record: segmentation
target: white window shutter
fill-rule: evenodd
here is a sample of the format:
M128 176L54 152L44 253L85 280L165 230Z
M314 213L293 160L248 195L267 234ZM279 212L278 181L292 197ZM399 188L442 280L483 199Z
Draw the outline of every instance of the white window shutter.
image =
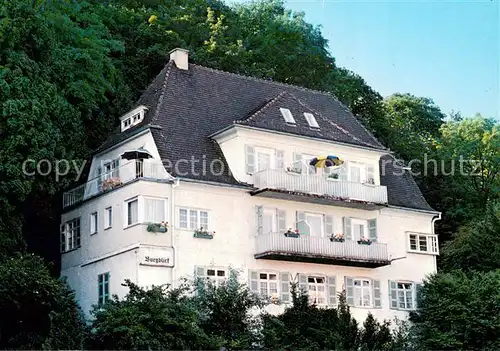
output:
M336 305L337 301L336 300L337 296L336 289L336 277L334 276L329 276L328 278L327 276L328 290L328 304L331 305Z
M256 210L257 226L257 235L262 235L263 233L263 206L256 206Z
M381 287L380 280L374 280L372 281L373 287L373 300L374 298L373 304L375 308L380 308L382 307L381 298Z
M353 279L349 277L345 277L345 281L346 297L346 301L349 306L354 306L354 288Z
M351 218L349 217L343 217L343 222L344 234L345 240L353 240L352 233Z
M275 163L276 169L284 169L284 151L282 150L276 150L276 158Z
M303 293L308 293L308 282L307 275L303 274L299 274L299 290Z
M277 216L278 228L278 232L283 234L283 233L287 231L286 224L286 211L284 210L277 209Z
M377 220L375 219L370 219L372 220L368 220L368 224L369 238L371 241L376 242L377 240Z
M393 309L398 309L397 290L397 283L398 282L389 280L389 290L390 308Z
M329 215L324 215L324 223L325 227L324 234L327 235L333 234L333 216Z
M66 250L66 234L65 230L66 226L65 224L61 224L60 228L60 232L61 248L61 252L65 252Z
M339 180L344 181L348 181L348 162L349 161L345 160L339 171Z
M280 274L281 288L281 302L286 303L287 303L291 302L290 295L290 276L289 272L281 272Z
M246 171L249 175L254 173L256 169L255 164L255 156L254 147L249 145L245 145L245 157L246 167Z
M249 270L249 286L251 291L257 293L259 293L259 276L258 272L253 270Z

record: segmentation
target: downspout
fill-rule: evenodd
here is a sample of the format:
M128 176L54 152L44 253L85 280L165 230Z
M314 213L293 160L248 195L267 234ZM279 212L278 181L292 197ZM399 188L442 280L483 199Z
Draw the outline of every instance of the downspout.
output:
M175 189L180 186L180 179L175 177L175 181L172 185L171 199L171 221L170 225L171 229L171 244L174 254L174 265L172 268L172 287L175 287L175 270L177 266L178 262L178 255L177 251L175 247L175 234L174 236L175 220Z

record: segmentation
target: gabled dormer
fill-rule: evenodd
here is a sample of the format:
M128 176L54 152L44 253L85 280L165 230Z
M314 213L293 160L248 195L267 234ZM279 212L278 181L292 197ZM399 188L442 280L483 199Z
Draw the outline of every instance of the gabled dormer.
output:
M144 120L145 114L148 109L145 105L140 105L127 113L121 117L120 116L120 120L121 132L123 132L134 126L138 125L140 123Z

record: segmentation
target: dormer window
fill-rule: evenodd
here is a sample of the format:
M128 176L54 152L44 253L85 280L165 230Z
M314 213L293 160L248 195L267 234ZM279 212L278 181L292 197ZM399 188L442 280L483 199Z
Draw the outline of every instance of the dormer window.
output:
M314 115L310 113L305 112L304 115L308 123L311 128L319 129L319 126L316 120Z
M290 110L285 108L280 108L280 111L287 124L291 124L295 125L296 123L292 114Z
M139 107L131 111L125 115L120 118L121 122L121 130L122 132L138 124L143 121L144 117L145 110L148 109L144 106L139 106Z

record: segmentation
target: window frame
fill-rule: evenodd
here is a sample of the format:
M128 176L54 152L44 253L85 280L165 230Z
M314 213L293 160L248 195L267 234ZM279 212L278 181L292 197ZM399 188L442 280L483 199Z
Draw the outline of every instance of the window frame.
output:
M434 234L421 233L417 232L406 232L407 236L407 251L411 253L426 254L435 255L439 255L439 251L438 236ZM420 238L425 236L426 244L426 251L420 250ZM411 237L416 235L416 249L411 249Z
M366 219L351 217L351 235L352 241L356 241L361 240L361 237L357 238L354 237L354 225L357 221L360 225L362 221L362 223L364 227L364 232L363 237L367 239L369 238L369 231L368 226L369 228L368 220Z
M90 223L89 227L90 235L94 235L98 233L99 225L98 227L99 222L98 217L98 212L96 211L90 214ZM93 227L94 225L94 229ZM95 230L92 230L93 229Z
M226 281L229 277L229 269L224 267L220 267L204 266L204 276L206 280L210 280L215 286L219 286ZM215 275L209 275L207 271L211 270L215 271ZM224 271L224 275L223 277L218 275L219 271Z
M280 107L280 112L287 125L296 125L296 122L293 116L293 115L289 109Z
M279 298L280 294L281 294L280 283L280 273L271 271L267 271L263 270L265 271L257 271L258 277L258 291L261 296L264 296L270 298ZM270 289L270 285L273 281L276 285L276 292L271 294ZM262 283L266 283L266 294L262 294L262 289L261 285ZM277 278L274 280L270 280L268 276L273 275ZM261 275L265 275L264 274L268 277L265 279L261 278Z
M321 306L328 305L328 290L327 277L323 275L319 274L307 274L307 292L309 297L309 301L310 303L314 303ZM319 287L322 286L323 288L323 301L321 304L313 299L317 299L318 291L317 287ZM315 293L316 291L316 297L313 297L310 292L311 292L310 288L312 286L316 287ZM309 279L323 279L323 283L318 283L317 281L313 282L314 283L309 282Z
M263 207L262 212L262 233L264 234L277 233L278 231L277 215L276 210L275 208ZM264 218L266 214L272 216L272 226L271 231L266 233L264 230L264 222L265 222Z
M145 201L146 199L151 200L158 200L163 201L164 209L163 211L164 217L160 222L163 221L169 221L167 220L168 214L168 205L167 198L162 197L146 196L139 196L140 200L140 202L142 205L142 211L138 211L141 212L143 216L142 221L140 219L140 222L151 223L148 221L146 221L146 212Z
M254 146L254 150L255 172L260 172L264 170L268 170L275 169L276 163L276 150L271 148L262 147L256 146ZM259 165L259 154L265 154L269 156L269 168L260 170Z
M396 287L396 294L397 308L398 310L411 311L417 309L415 308L416 300L416 283L414 282L401 280L397 280L395 281ZM410 292L411 294L411 304L412 304L410 308L404 307L400 307L400 302L399 298L400 298L399 294L401 290L403 293ZM407 284L411 285L409 290L404 289L399 289L399 284ZM407 303L406 294L404 296L405 303L405 307ZM389 285L389 290L391 289Z
M98 306L102 306L109 300L111 296L110 289L110 272L106 272L98 275L98 280L97 278L98 286ZM106 285L107 287L108 292L106 294ZM102 280L101 282L101 278L102 276Z
M140 207L139 198L138 196L124 201L126 205L124 208L125 212L125 216L124 227L126 228L139 224L140 222L141 224L139 212L140 214ZM129 223L129 204L133 202L137 202L137 222L131 223Z
M315 130L320 129L320 127L313 113L305 112L303 114L310 128Z
M353 307L360 308L375 308L374 304L373 279L369 278L359 277L352 277L353 283ZM357 304L356 297L356 292L357 288L355 284L357 282L355 281L360 281L361 285L359 287L360 289L361 305ZM363 292L367 287L369 294L369 305L367 306L363 305L364 296ZM365 281L369 282L369 283L368 287L363 286L363 281Z
M112 228L113 222L113 207L111 206L104 208L104 216L103 220L104 226L104 230L106 230Z
M61 253L64 253L75 250L81 247L81 234L82 226L81 217L76 217L64 222L61 226L60 249ZM78 222L78 224L73 226L71 229L75 231L71 233L71 237L69 234L70 224L74 222ZM62 250L62 241L64 235L64 250ZM69 245L71 239L71 248L69 248Z
M206 209L195 208L185 207L177 207L177 218L176 225L177 229L184 230L196 230L201 228L201 212L206 213L207 218L207 222L206 227L203 227L204 230L208 230L211 226L210 211ZM181 217L180 213L182 210L186 210L186 227L181 227ZM195 227L191 227L191 212L195 210L197 214L196 219L196 223Z

